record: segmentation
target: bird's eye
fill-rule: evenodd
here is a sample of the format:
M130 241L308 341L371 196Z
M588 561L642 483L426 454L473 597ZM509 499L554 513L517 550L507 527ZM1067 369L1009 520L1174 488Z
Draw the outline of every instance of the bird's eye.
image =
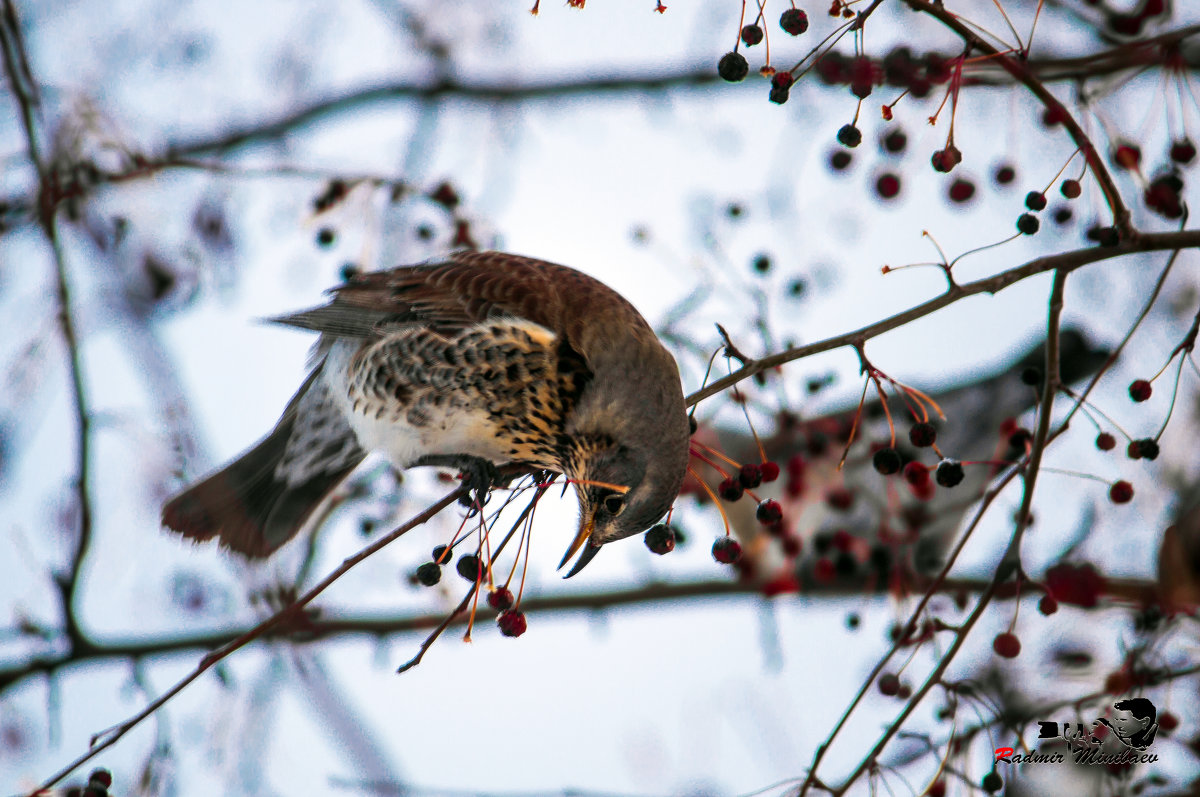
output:
M621 495L609 495L603 500L604 508L613 516L619 515L625 507L624 497Z

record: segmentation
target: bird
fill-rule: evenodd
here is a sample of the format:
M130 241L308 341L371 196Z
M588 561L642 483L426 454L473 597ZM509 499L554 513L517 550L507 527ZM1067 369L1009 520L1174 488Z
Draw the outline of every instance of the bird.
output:
M319 333L308 375L269 434L235 460L169 500L162 510L162 524L196 543L217 538L221 546L252 560L268 557L298 533L320 504L371 452L380 452L399 468L435 466L459 468L477 494L485 494L506 464L562 474L579 499L579 526L558 569L583 548L566 578L580 572L605 544L643 532L665 515L679 492L688 464L690 430L677 363L642 315L625 298L595 278L568 267L515 254L489 251L452 253L440 261L351 275L325 305L268 320Z

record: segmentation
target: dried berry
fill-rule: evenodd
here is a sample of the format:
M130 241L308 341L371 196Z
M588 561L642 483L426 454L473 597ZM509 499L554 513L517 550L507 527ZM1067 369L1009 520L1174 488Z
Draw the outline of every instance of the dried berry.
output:
M1024 213L1019 216L1016 225L1019 232L1025 235L1032 235L1037 233L1040 227L1040 223L1036 216L1029 213Z
M961 483L964 477L963 467L961 463L950 459L945 459L938 464L935 475L935 478L938 484L946 488L954 487Z
M962 158L961 152L954 145L949 145L944 149L935 151L931 158L932 165L935 170L942 173L948 173L961 162Z
M738 476L739 483L746 489L753 489L759 486L763 480L761 466L753 464L746 464L740 470Z
M781 506L777 501L768 499L761 502L756 509L756 517L759 522L765 525L769 525L777 523L782 519L782 511Z
M676 543L674 531L668 524L657 524L649 529L644 536L644 541L648 549L655 554L664 555L674 550Z
M477 582L484 578L486 571L483 561L476 554L467 554L460 557L457 562L456 567L458 574L463 578L472 582Z
M504 611L511 608L514 604L514 597L512 592L506 587L497 587L488 593L487 602L489 606L498 611Z
M433 548L432 555L432 561L437 564L442 565L448 564L453 559L453 553L452 549L445 545L438 545Z
M764 462L759 467L761 477L762 481L768 483L773 482L779 478L780 470L778 464L771 462Z
M741 483L737 480L733 478L727 478L720 483L718 487L718 494L725 500L731 502L739 500L744 493L744 489Z
M837 134L837 140L846 147L851 148L857 147L862 142L862 134L860 130L852 124L846 124L841 127Z
M1047 206L1047 200L1045 194L1038 191L1029 191L1025 198L1025 206L1032 211L1041 211Z
M885 475L890 475L899 472L902 466L902 460L896 449L888 447L876 451L873 457L873 467L879 473Z
M753 46L758 44L764 39L764 32L762 28L756 24L745 25L741 30L740 35L742 42L749 46Z
M932 423L926 422L920 422L913 424L909 431L909 437L910 441L914 446L921 447L928 447L934 444L936 440L936 429Z
M428 587L436 585L441 580L441 567L433 562L427 562L418 567L416 573L417 580L423 585Z
M718 75L727 82L739 82L745 79L749 72L749 66L744 56L736 52L731 52L724 55L720 60L718 67Z
M741 558L742 552L740 544L735 540L727 536L716 539L712 548L712 554L715 560L723 564L732 564L738 562Z
M524 613L518 610L511 609L503 612L497 617L497 623L503 635L511 637L518 637L525 633L527 629L527 622Z
M792 8L784 11L780 18L780 27L786 32L793 36L797 36L803 34L808 29L809 23L807 15L803 10Z

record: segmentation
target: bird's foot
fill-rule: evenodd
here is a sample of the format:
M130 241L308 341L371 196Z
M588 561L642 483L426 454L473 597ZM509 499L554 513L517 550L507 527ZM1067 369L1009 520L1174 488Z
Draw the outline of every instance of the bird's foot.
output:
M500 475L493 463L483 458L467 455L430 455L421 458L413 464L454 468L461 472L463 484L467 491L460 497L459 502L472 510L479 511L487 502L492 488L499 485L501 481Z

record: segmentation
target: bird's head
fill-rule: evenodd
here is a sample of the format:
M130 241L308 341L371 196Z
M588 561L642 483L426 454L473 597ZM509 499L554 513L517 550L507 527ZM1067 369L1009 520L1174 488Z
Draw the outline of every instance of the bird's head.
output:
M582 548L581 554L565 577L570 578L584 568L604 544L643 532L660 519L667 511L678 494L686 469L687 459L686 435L682 440L682 457L673 450L649 450L638 445L618 443L604 436L588 436L576 443L568 469L567 477L575 488L580 506L579 528L559 567L563 566Z

